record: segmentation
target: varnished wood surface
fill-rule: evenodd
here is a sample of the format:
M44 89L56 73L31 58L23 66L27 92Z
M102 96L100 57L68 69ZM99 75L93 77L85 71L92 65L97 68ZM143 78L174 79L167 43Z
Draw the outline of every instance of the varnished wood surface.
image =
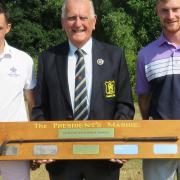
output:
M176 120L164 120L158 121L154 120L148 121L142 121L138 120L134 121L116 120L103 120L99 121L57 121L23 122L18 123L16 122L6 123L0 122L0 143L6 142L9 143L5 146L10 146L17 147L18 151L17 155L1 155L0 160L14 160L37 159L100 159L121 158L126 159L159 158L180 158L180 151L179 153L180 145L180 121ZM61 139L58 135L59 131L66 129L88 129L91 128L91 129L98 128L114 128L114 136L110 138L82 138ZM33 155L33 149L35 145L56 145L58 150L56 154L50 155ZM138 148L138 154L119 154L121 155L114 154L114 145L136 145ZM173 145L177 146L177 153L173 154L155 154L153 151L154 145L158 144L169 145ZM82 145L87 146L91 145L99 147L99 153L93 154L75 154L72 147L76 145ZM12 141L18 141L13 143Z

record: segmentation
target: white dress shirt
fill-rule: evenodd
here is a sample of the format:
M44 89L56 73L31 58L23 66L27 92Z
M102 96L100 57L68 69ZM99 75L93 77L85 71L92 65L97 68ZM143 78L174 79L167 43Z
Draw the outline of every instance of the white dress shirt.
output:
M77 56L75 53L77 49L73 44L69 41L70 50L68 56L68 82L70 95L72 107L74 113L74 104L75 86L75 72L76 66ZM81 48L85 53L84 57L85 63L85 67L86 83L87 89L88 103L87 101L88 109L89 109L91 93L92 83L92 38Z

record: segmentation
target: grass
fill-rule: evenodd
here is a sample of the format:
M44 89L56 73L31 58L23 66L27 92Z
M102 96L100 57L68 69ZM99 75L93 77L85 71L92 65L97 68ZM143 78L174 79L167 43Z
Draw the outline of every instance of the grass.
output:
M44 165L40 165L42 166L37 170L33 171L31 171L31 176L30 180L49 180L49 177Z
M143 180L142 169L142 160L131 160L129 161L125 164L123 166L120 171L120 180Z

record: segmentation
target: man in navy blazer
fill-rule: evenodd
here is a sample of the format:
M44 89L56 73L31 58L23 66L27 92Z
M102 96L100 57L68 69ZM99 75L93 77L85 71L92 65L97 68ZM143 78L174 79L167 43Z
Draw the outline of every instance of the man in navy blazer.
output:
M92 38L92 32L95 28L96 18L92 1L88 0L65 0L62 8L61 23L68 37L68 41L49 49L42 53L39 59L37 84L35 92L36 100L36 104L33 110L32 118L36 120L45 120L49 121L54 120L74 120L74 112L75 66L77 58L75 51L78 49L82 49L84 53L87 87L88 120L120 120L133 119L134 113L134 109L128 71L123 51L122 49L105 43L100 42ZM96 180L119 180L119 168L123 160L114 159L110 160L60 160L52 162L46 161L37 161L41 163L45 162L51 180L79 180L83 179Z

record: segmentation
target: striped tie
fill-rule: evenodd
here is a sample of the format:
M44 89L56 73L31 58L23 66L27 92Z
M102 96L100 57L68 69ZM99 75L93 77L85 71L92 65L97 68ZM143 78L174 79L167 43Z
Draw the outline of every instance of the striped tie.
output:
M76 53L78 57L76 64L75 77L75 92L74 109L74 119L77 120L84 120L88 119L88 115L87 100L87 89L86 85L85 70L85 64L83 55L83 51L81 49L77 49Z

